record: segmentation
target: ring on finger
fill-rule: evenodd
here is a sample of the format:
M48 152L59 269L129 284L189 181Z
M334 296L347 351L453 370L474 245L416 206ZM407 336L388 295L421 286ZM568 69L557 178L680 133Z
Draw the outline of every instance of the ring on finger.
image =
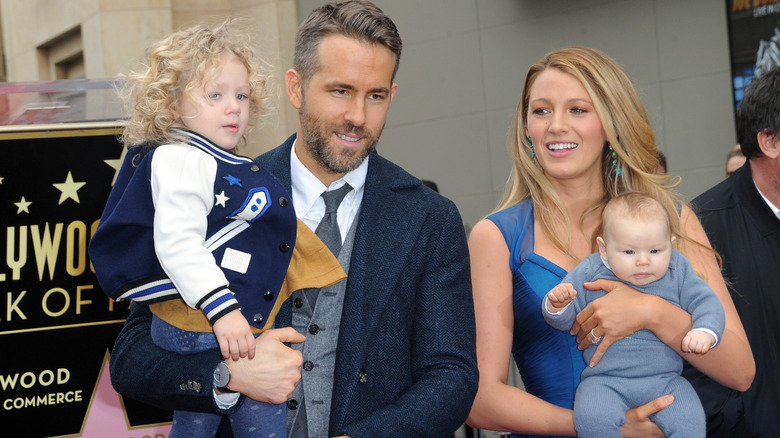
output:
M595 345L596 344L600 343L603 337L604 336L596 336L594 332L595 327L591 329L590 333L593 338L591 341L591 343Z

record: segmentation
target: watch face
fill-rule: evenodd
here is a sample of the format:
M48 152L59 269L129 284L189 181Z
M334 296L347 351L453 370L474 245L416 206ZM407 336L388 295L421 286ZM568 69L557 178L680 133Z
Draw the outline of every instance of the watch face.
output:
M215 370L213 375L214 385L218 388L225 388L229 384L230 378L230 371L226 363L222 362L219 362Z

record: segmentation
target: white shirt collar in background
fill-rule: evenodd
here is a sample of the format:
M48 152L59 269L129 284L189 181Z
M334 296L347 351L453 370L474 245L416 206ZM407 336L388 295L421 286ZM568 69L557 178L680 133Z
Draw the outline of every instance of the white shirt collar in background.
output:
M753 179L754 185L755 185L757 190L766 203L770 208L778 219L780 219L780 209L779 207L774 205L761 191L758 187L754 180Z

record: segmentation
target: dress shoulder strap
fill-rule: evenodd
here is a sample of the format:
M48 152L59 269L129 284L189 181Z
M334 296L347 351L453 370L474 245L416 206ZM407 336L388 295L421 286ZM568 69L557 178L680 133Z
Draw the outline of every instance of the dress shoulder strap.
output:
M533 206L532 202L530 198L526 198L513 206L492 214L486 218L495 223L503 235L510 253L510 268L514 273L533 250L534 240L534 229Z

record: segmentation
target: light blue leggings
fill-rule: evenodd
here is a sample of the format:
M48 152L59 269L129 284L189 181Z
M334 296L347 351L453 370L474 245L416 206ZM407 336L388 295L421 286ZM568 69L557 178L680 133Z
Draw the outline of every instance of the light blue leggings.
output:
M574 415L575 427L580 438L596 437L601 438L623 438L619 427L625 423L625 415L629 408L640 406L666 394L674 394L675 400L671 405L650 417L661 429L667 438L704 438L706 434L706 424L705 415L699 398L694 389L686 379L672 372L661 376L623 378L614 376L592 376L582 380L576 391L574 406Z

